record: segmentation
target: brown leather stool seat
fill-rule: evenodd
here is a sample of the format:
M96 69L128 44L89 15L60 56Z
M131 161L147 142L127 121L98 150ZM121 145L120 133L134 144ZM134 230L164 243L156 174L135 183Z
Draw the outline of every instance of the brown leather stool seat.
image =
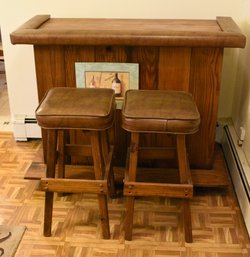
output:
M127 92L124 104L123 119L123 128L129 131L152 132L174 133L175 134L179 133L190 134L195 133L198 129L200 120L199 113L195 104L190 94L185 92L153 90L131 90Z
M127 198L127 210L125 222L125 240L132 240L132 233L134 204L135 196L158 196L179 198L183 198L183 214L185 233L185 238L187 242L192 242L192 233L191 218L189 200L193 195L193 186L190 173L186 151L185 136L188 134L192 134L198 131L200 122L200 116L196 105L191 95L187 92L154 90L130 90L126 92L122 113L122 127L131 133L131 140L128 166L128 170L125 175L124 186L124 194ZM139 143L140 133L166 133L176 135L176 147L179 171L179 184L138 182L136 181L137 175L138 156L140 151ZM155 148L147 149L152 152Z
M74 129L97 130L105 130L111 127L113 123L115 104L115 100L113 90L109 89L98 89L96 90L88 88L84 89L74 88L53 88L49 91L40 104L36 112L36 115L38 123L41 127L49 129L54 128L61 129Z
M40 103L36 111L36 116L38 124L43 128L46 133L47 145L47 161L46 178L41 178L41 189L45 191L44 235L50 237L51 233L53 202L53 196L54 192L63 193L79 193L83 192L94 193L98 195L100 218L102 225L103 238L109 238L110 234L108 213L107 198L109 192L113 197L115 194L114 181L114 176L111 163L112 161L113 147L109 144L108 135L108 131L113 125L115 109L116 108L114 91L110 89L69 88L63 87L51 88ZM92 156L93 160L93 170L95 179L73 179L65 177L65 161L67 150L71 153ZM69 129L88 131L90 132L91 145L82 145L76 144L72 145L66 140ZM56 176L56 164L58 164L58 171Z

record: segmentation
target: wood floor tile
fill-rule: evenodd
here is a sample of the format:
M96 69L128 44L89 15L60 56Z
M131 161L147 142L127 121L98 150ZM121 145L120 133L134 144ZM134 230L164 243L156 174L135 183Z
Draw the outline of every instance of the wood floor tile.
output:
M11 133L0 133L0 224L24 224L27 228L15 256L20 257L36 257L40 256L53 257L65 256L76 257L98 257L102 256L113 257L161 257L165 256L174 257L250 257L250 243L231 184L229 190L211 189L197 189L191 202L191 211L194 243L190 244L184 242L183 228L181 223L182 215L181 205L179 199L167 199L154 197L148 198L137 198L135 205L133 236L133 241L125 241L122 227L124 222L125 210L125 199L121 197L114 199L109 199L109 209L111 236L111 240L104 240L101 236L101 228L99 220L98 203L96 195L86 194L71 194L61 197L55 195L53 218L52 237L47 238L42 235L44 204L44 193L39 191L38 180L23 179L33 160L37 160L37 155L42 153L40 140L31 140L27 142L15 142Z

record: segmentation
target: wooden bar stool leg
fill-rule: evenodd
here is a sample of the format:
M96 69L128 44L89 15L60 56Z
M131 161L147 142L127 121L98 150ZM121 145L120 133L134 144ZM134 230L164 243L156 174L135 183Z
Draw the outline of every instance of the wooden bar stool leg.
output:
M110 197L114 198L116 197L115 182L113 169L112 160L112 156L110 156L110 152L111 152L108 135L108 131L102 131L101 134L102 151L103 153L104 165L105 169L109 168L110 169L109 172L108 183L109 193Z
M180 183L187 183L189 179L190 180L191 180L191 176L189 167L188 162L186 150L185 135L181 134L176 136L177 144L177 149L178 161L180 176ZM183 221L185 233L185 241L189 243L192 243L193 239L192 238L192 226L191 219L190 200L188 199L183 199Z
M95 178L98 180L103 180L104 173L103 162L101 144L100 133L97 131L91 131L91 141L93 158L94 166ZM107 195L102 194L98 194L99 210L103 236L104 239L108 239L110 238L110 234L109 221L108 212Z
M65 170L66 154L65 150L66 138L66 130L58 130L57 133L58 143L57 141L58 146L57 144L58 149L57 154L57 165L58 169L56 170L58 171L57 176L59 178L65 178ZM58 198L59 197L62 197L66 195L67 194L61 193L57 193Z
M58 177L61 178L65 178L65 130L59 130L58 133L58 157L57 161L58 167Z
M128 174L124 175L129 177L125 180L127 180L131 182L136 180L136 174L138 159L139 136L139 133L136 133L132 132L131 135L130 153L129 162L129 169ZM135 197L133 196L127 196L126 203L126 210L125 229L125 240L132 240L133 217L134 211L134 207Z
M133 222L134 206L135 198L134 196L128 197L130 196L127 196L126 203L126 214L125 227L125 240L131 241L132 239L132 234Z
M190 206L190 200L188 199L183 199L183 220L185 236L185 240L187 243L191 243L193 242L192 233L191 213Z
M57 155L56 151L57 143L57 132L58 131L50 129L52 130L48 130L47 149L47 162L46 177L49 178L54 178L55 176L55 170ZM52 217L53 213L53 201L54 193L52 192L45 192L45 201L44 228L44 236L51 236Z

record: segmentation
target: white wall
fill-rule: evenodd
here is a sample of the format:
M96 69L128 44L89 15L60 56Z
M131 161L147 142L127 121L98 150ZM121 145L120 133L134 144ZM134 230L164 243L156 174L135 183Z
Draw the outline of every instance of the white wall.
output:
M234 94L232 114L232 117L236 131L239 135L240 131L240 127L243 127L246 131L245 140L243 144L243 149L246 155L249 165L250 163L250 11L249 13L250 7L250 1L244 1L244 7L242 13L242 18L241 27L242 31L248 38L247 42L246 47L244 51L240 51L238 61L238 67L235 80Z
M35 0L31 1L25 0L21 1L5 0L1 0L0 17L0 25L2 30L4 53L5 53L6 69L11 111L13 115L16 114L24 114L33 115L37 104L37 97L35 71L32 46L20 45L11 45L9 37L10 33L30 18L37 14L51 14L52 17L115 17L132 18L179 18L202 19L214 19L218 16L230 16L235 20L238 25L244 29L248 24L246 20L247 13L245 8L249 0L227 1L229 0L212 0L208 1L200 0L191 0L187 1L181 0L135 0L108 0L104 1L94 0L90 1L82 0L74 0L70 1L62 0L47 1L41 0ZM238 50L233 50L227 49L225 53L221 93L219 109L219 116L224 117L231 116L236 74L237 70L238 54ZM242 56L245 56L245 50L240 50ZM240 67L238 74L242 72Z

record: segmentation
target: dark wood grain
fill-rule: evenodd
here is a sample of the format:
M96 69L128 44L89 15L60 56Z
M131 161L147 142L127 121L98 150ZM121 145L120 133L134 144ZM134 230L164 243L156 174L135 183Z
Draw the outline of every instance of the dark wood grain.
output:
M159 78L158 89L165 90L174 90L189 91L190 68L191 54L191 48L185 47L187 48L177 47L160 47L159 62L159 75L158 73Z
M190 145L189 149L190 155L190 163L193 168L204 168L211 169L214 158L214 145L217 119L219 95L220 89L221 75L223 56L223 48L194 48L192 51L190 78L190 91L192 94L198 107L201 117L201 122L199 132L193 136L190 136L189 141Z
M159 55L159 51L158 47L133 47L132 50L132 58L131 62L134 63L138 63L139 65L139 89L148 89L152 90L158 88L158 71Z
M38 88L38 96L40 101L48 89L52 87L56 87L65 86L65 79L66 75L65 70L65 65L64 46L34 46L34 51L36 67L36 73Z

